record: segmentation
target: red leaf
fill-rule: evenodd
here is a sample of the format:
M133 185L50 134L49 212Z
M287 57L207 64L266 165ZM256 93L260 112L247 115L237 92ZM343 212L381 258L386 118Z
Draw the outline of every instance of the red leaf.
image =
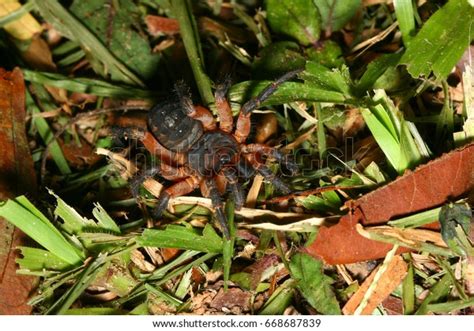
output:
M19 69L9 72L0 67L0 193L0 201L27 192L30 196L36 194L36 178L25 132L25 88L22 74ZM23 243L25 238L23 234L0 217L0 314L27 314L31 313L31 307L26 304L29 295L34 287L36 278L16 275L16 268L15 259L17 255L15 248Z
M408 171L401 177L387 185L349 203L350 212L341 218L338 224L331 227L321 227L316 239L310 246L306 248L307 252L322 259L328 264L343 264L383 258L392 246L367 239L357 233L355 226L358 222L365 226L383 224L390 220L428 209L436 207L448 201L456 199L472 190L474 185L474 142L464 147L453 151L439 158L419 167L414 171ZM437 223L430 226L437 229Z

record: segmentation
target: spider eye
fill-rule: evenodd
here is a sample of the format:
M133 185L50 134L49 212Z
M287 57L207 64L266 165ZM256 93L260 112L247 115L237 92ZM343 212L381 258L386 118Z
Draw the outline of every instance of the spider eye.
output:
M230 162L231 160L231 156L229 154L225 153L223 154L221 154L219 158L221 164L226 164Z

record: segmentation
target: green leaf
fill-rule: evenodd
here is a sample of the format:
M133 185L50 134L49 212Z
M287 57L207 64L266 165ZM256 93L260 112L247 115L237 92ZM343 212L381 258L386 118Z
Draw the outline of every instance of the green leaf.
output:
M337 42L330 40L326 40L324 41L320 41L322 47L310 47L305 50L305 53L308 59L312 61L320 64L325 66L329 68L338 68L342 66L345 62L342 50L340 46Z
M138 32L136 26L142 22L142 18L138 7L134 4L132 0L120 0L116 1L102 0L87 1L79 0L75 0L69 8L72 13L97 36L100 41L122 62L124 63L139 76L145 80L149 80L156 74L156 70L160 57L158 54L154 54L145 35ZM90 54L92 58L96 57L94 49L90 49ZM112 75L112 81L119 78Z
M294 294L294 285L295 287L294 281L290 279L284 282L281 286L277 287L277 288L266 302L262 309L258 314L261 315L281 315L290 304Z
M345 24L354 16L361 5L361 0L313 0L314 4L318 8L321 15L322 26L324 30L332 32L337 31L344 27Z
M98 96L117 98L136 98L153 99L157 97L157 93L150 91L129 86L120 85L114 84L100 80L87 78L75 77L74 78L55 73L41 72L33 71L26 69L22 69L23 74L26 81L52 86L74 92L91 94Z
M106 73L110 73L116 80L129 84L134 85L144 86L143 82L121 61L109 51L109 49L85 26L56 0L44 0L35 2L36 7L45 20L56 28L64 36L74 41L77 41L86 52L91 52L96 60L101 63Z
M361 108L361 113L368 127L393 168L401 175L407 168L412 168L421 162L423 158L419 148L415 141L408 122L404 120L403 115L395 106L392 101L386 94L384 90L376 90L373 100L376 104L368 108ZM415 126L412 130L416 130Z
M230 239L223 242L223 258L224 280L224 289L227 290L230 274L232 262L232 259L234 255L235 233L236 231L234 223L235 209L235 204L233 200L227 200L225 205L225 209L230 235Z
M344 65L339 69L330 69L318 63L309 60L306 64L306 70L302 72L299 76L314 87L323 89L327 91L333 91L341 93L348 98L351 96L351 81L349 76L349 72L348 68Z
M315 44L319 40L320 30L320 18L318 10L312 0L301 0L297 1L287 0L265 0L265 6L267 13L267 18L270 28L276 33L282 34L293 38L299 41L300 44L305 45Z
M415 310L415 293L414 274L414 270L413 263L410 261L407 274L403 281L402 286L402 297L404 312L405 315L412 315Z
M105 265L107 257L106 255L100 255L91 261L82 272L77 279L73 286L68 289L47 311L46 314L50 315L55 314L65 314L70 307L89 286L96 278L96 277Z
M450 0L440 9L431 16L418 33L412 40L407 49L400 62L402 64L406 64L409 72L412 76L416 78L422 75L428 77L432 71L438 80L446 77L461 57L465 50L473 39L472 29L472 25L474 17L474 7L466 0Z
M411 0L394 0L395 13L396 15L400 30L402 34L403 40L405 45L408 46L412 38L412 34L415 29L415 19L413 9L413 4Z
M273 43L263 48L259 53L253 64L252 70L255 74L255 78L272 78L293 70L304 67L306 61L300 51L298 43L287 41Z
M172 225L168 225L165 230L145 229L141 236L137 238L137 243L141 246L176 248L190 250L213 253L221 253L223 248L223 239L218 235L210 224L207 224L201 234L184 226Z
M61 233L24 195L0 204L0 217L3 217L26 233L30 237L50 252L71 265L77 265L81 263L84 258L84 254L70 244Z
M211 88L211 82L205 71L204 56L201 45L196 21L192 12L192 8L191 1L185 0L174 0L170 2L173 15L178 20L180 28L180 32L195 79L202 100L207 106L214 102L214 97Z
M315 310L323 314L334 315L340 315L341 311L333 290L331 286L333 281L330 277L325 275L323 271L323 263L319 260L314 258L307 254L301 253L297 253L291 258L290 265L291 276L297 281L297 287L305 298Z
M441 226L441 235L446 244L455 252L460 255L466 256L467 255L471 255L474 250L468 239L471 229L471 225L472 211L468 204L462 203L464 204L447 204L442 207L439 215L439 219Z
M363 95L367 93L367 91L371 90L377 81L387 70L387 69L395 67L398 63L401 57L402 53L395 53L393 54L385 54L381 56L375 60L369 63L366 70L360 79L355 88L355 89L359 95Z
M351 103L355 102L343 94L343 93L316 87L312 84L290 82L286 82L279 87L276 92L269 97L266 101L262 103L262 106L278 105L298 101L324 102L333 103ZM241 104L250 98L255 96L271 83L271 81L246 81L232 86L229 93L230 101Z
M63 315L81 315L79 316L88 315L123 315L127 313L117 308L109 307L89 307L87 308L75 308L69 309L63 313L65 314Z
M93 283L99 284L107 290L118 295L120 297L126 296L138 285L138 281L134 278L131 272L128 267L128 261L122 257L115 258L106 264L97 275Z
M42 271L47 270L62 271L70 268L72 264L70 264L48 251L43 249L27 247L18 247L20 251L21 258L16 259L16 261L19 265L20 269L32 271Z
M42 139L45 144L49 144L49 151L56 165L62 174L66 175L71 173L71 170L65 157L60 146L57 141L53 141L54 134L45 118L38 116L34 116L32 119L32 123L33 123ZM29 112L33 115L37 115L41 113L40 108L36 104L28 90L26 90L26 106ZM44 88L42 86L36 85L35 88L36 92L37 92Z
M442 278L437 281L434 286L430 289L430 293L428 294L420 305L414 315L425 315L428 311L428 305L432 302L436 302L442 298L448 295L451 290L452 282L451 284L451 279L449 274L445 274Z
M93 220L82 217L74 208L70 206L65 202L58 196L51 191L48 192L55 197L57 202L57 206L54 213L61 218L64 222L60 225L67 233L76 235L82 232L84 228L90 228L97 227L97 224Z
M103 228L102 229L111 231L117 234L120 234L121 232L120 228L118 226L115 222L105 210L99 203L96 203L94 208L92 212L95 218L97 219L99 227Z

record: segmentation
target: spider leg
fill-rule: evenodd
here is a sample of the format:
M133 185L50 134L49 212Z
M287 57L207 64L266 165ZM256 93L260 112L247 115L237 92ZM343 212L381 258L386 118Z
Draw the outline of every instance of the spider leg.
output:
M203 128L207 131L211 131L216 129L217 125L216 126L216 121L214 117L210 111L208 109L201 106L194 106L192 112L186 114L188 116L201 122L203 126Z
M243 207L245 200L245 198L243 190L241 186L238 181L238 177L234 168L223 168L223 173L227 180L227 182L231 189L235 200L235 207L238 211L239 210Z
M158 203L153 210L152 214L154 218L159 218L167 207L169 201L171 197L181 196L187 194L191 192L198 187L200 180L199 176L190 176L180 181L175 183L171 186L162 191L158 199Z
M194 174L194 172L189 168L185 166L177 167L175 167L164 162L160 162L160 175L164 178L172 181L181 179L195 175Z
M173 164L182 165L186 162L186 155L182 153L170 151L158 142L151 133L147 131L143 135L140 140L141 140L145 147L152 155L156 155L163 161L169 164Z
M279 190L284 194L290 194L291 190L287 183L286 183L280 178L273 173L266 165L262 163L257 160L256 154L247 154L245 156L253 167L255 168L257 172L261 174L266 180L270 182Z
M255 170L246 158L242 157L235 165L238 175L243 177L246 180L250 179L255 174Z
M298 70L291 71L283 75L263 89L257 96L251 99L244 104L241 109L236 125L236 130L234 136L239 143L244 142L247 138L250 132L250 125L251 127L250 116L251 112L256 109L269 97L274 93L281 84L295 77L299 73L304 69L296 69Z
M231 108L229 103L226 97L227 92L230 87L231 82L229 78L226 78L223 83L218 85L216 89L215 94L216 106L220 122L219 125L220 130L228 133L232 132L233 126L233 117Z
M216 129L216 122L214 117L211 112L207 109L201 106L194 106L190 94L189 88L183 81L179 81L175 84L174 88L183 108L188 116L201 122L205 130L210 131Z
M132 195L135 199L139 199L139 190L144 181L148 178L153 177L160 171L157 167L152 167L140 173L135 174L130 180L130 188Z
M290 155L282 153L281 151L273 147L268 146L263 144L249 144L242 147L242 153L259 153L268 157L271 157L278 161L279 163L284 165L291 173L292 175L297 174L299 170L298 166L290 156Z
M206 184L215 212L216 217L218 222L225 237L228 241L230 238L230 234L228 226L227 220L224 209L223 204L222 198L217 188L215 181L213 177L206 179Z

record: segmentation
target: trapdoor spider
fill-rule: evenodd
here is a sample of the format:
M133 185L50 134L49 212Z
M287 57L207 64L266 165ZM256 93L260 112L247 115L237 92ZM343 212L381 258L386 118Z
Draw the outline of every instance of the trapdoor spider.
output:
M159 173L163 178L175 182L161 192L157 206L153 210L153 217L159 217L166 208L171 197L186 195L200 186L203 196L210 196L215 211L215 215L226 238L229 238L229 231L218 184L224 177L234 196L236 208L240 209L244 202L244 194L238 181L239 177L249 178L256 171L283 193L288 194L290 190L287 184L273 173L261 160L261 156L270 157L285 165L292 172L297 172L297 166L276 149L263 144L245 144L251 128L250 118L252 111L258 108L262 102L275 92L282 83L295 77L302 70L295 70L285 74L266 87L258 96L249 100L242 106L234 128L234 122L229 102L225 96L229 87L229 80L217 87L215 95L219 124L209 110L203 107L193 105L188 88L182 83L176 84L175 88L178 99L176 102L164 102L153 107L148 114L148 131L143 133L141 140L148 151L158 156L161 162L158 169L153 173Z

